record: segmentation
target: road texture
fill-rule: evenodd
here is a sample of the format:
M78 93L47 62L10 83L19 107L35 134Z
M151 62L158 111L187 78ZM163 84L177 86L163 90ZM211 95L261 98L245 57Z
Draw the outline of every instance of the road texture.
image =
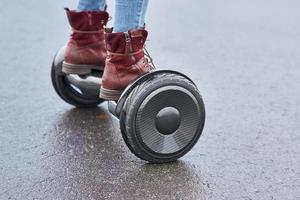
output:
M147 18L147 26L150 32L148 46L158 67L179 70L190 76L197 84L204 98L207 111L207 122L202 136L194 149L176 163L161 165L150 165L132 155L122 140L117 121L109 115L105 103L94 109L77 109L63 102L53 90L50 79L50 67L54 52L67 41L70 30L63 10L64 6L75 7L76 1L1 0L0 13L0 70L0 199L154 199L208 199L225 200L230 199L293 200L300 199L300 0L226 0L181 1L177 0L151 1Z

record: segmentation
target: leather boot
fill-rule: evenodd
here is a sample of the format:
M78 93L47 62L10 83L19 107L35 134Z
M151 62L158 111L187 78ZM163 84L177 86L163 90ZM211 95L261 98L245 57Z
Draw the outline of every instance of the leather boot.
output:
M146 30L142 29L137 29L135 30L131 30L127 32L113 33L106 33L105 37L107 49L107 55L104 73L102 77L102 84L100 90L100 98L108 100L118 100L124 89L131 83L140 76L150 71L153 67L149 60L145 57L144 50L144 45L148 34Z
M102 70L105 63L106 53L105 41L104 34L104 28L107 23L109 16L108 12L102 11L83 11L79 12L71 10L66 8L67 17L72 28L72 33L68 43L66 47L65 54L62 71L67 74L77 74L81 75L90 73L92 69Z

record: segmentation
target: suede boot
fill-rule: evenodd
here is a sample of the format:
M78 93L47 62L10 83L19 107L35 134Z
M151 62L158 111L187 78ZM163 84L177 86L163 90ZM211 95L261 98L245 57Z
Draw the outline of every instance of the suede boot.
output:
M92 69L104 70L103 69L105 63L106 51L104 34L104 28L107 23L109 16L108 12L102 11L82 11L78 12L65 8L68 18L69 22L72 28L72 33L66 48L62 71L67 74L77 74L81 75L90 73Z
M100 91L100 98L108 100L118 100L124 89L132 82L143 74L148 73L153 67L145 56L144 51L144 46L148 33L145 29L137 29L135 30L131 30L127 32L113 33L106 33L105 38L107 49L107 55L104 72L102 79L102 83Z

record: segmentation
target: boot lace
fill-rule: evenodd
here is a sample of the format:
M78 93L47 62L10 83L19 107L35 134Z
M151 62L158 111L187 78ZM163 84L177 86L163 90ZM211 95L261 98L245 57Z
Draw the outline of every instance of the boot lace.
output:
M150 54L146 48L146 46L144 46L144 54L149 66L150 66L151 70L155 70L156 68L154 64L153 59L150 55Z

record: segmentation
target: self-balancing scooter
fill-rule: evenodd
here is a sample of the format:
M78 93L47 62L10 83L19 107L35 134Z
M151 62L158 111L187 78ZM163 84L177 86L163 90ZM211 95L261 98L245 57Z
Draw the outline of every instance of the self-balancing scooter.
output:
M140 77L126 88L117 102L113 101L108 102L109 112L119 119L120 127L124 141L132 152L138 157L144 160L155 163L162 163L174 161L186 154L195 145L202 133L205 121L205 110L202 98L194 82L184 74L175 71L167 70L155 70ZM62 72L62 64L64 57L64 47L58 51L54 58L51 72L52 82L55 89L58 94L64 101L77 107L93 107L105 101L99 98L99 89L101 85L101 78L104 71L92 71L92 73L84 76L74 75L67 75Z

